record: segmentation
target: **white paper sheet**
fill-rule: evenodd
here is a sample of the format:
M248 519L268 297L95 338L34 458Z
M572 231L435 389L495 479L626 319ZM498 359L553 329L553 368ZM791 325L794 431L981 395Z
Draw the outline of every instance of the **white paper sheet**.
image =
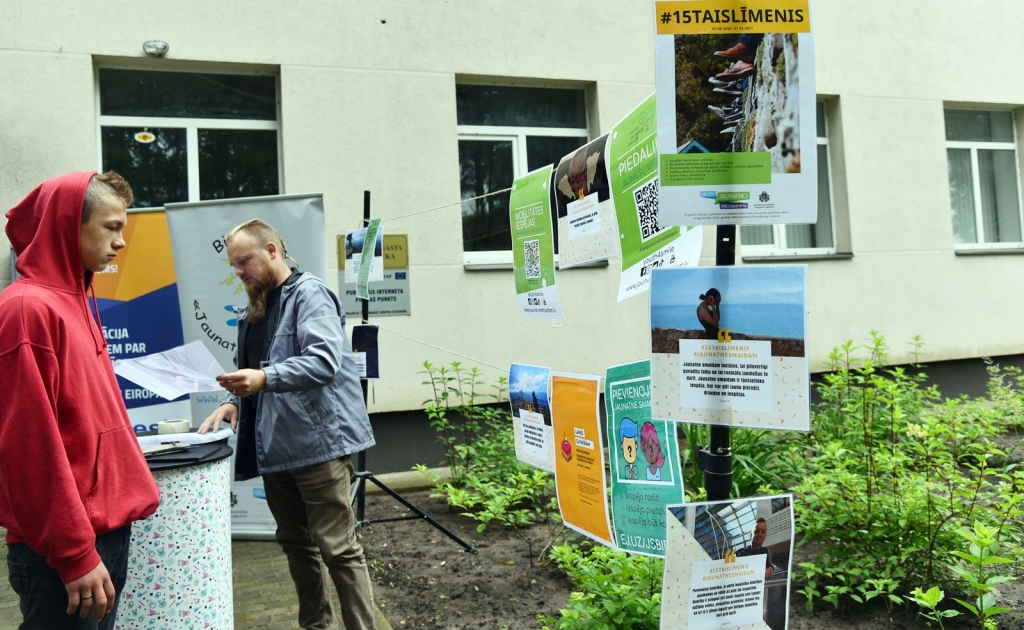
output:
M224 391L215 377L224 374L224 370L202 342L196 341L162 352L136 358L114 361L113 365L115 373L147 389L168 400L173 400L183 395L196 392Z
M179 442L190 445L199 444L203 444L223 440L231 437L234 433L228 424L224 423L222 428L215 432L211 432L201 435L193 431L186 433L180 433L156 435L144 436L136 436L140 446L145 446L156 445L171 442Z

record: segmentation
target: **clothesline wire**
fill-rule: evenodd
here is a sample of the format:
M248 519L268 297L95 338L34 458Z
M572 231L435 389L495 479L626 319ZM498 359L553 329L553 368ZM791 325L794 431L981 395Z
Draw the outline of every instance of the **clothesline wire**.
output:
M506 373L511 373L507 367L502 367L496 366L475 358L460 354L451 350L415 338L381 326L378 324L368 324L377 326L381 330L434 349L443 351L447 353L500 371Z
M487 193L474 197L462 199L458 201L437 206L429 209L395 217L385 217L381 218L381 222L399 220L432 212L467 202L473 201L496 195L510 192L512 188L507 188ZM368 224L368 221L364 219L364 224Z

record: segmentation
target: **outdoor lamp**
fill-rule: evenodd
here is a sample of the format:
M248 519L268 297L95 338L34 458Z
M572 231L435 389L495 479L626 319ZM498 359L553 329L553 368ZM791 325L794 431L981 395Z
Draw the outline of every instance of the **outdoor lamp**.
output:
M169 46L167 42L156 40L148 41L143 44L143 50L148 55L156 57L163 57L169 50Z

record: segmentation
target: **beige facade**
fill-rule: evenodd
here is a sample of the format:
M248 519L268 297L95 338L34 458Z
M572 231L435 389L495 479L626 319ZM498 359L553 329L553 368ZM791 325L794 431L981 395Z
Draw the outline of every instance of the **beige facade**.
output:
M336 235L360 223L363 191L372 190L374 215L384 217L387 232L409 234L413 317L381 318L382 368L370 407L377 412L418 408L426 395L419 369L424 360L482 366L488 382L512 361L548 365L558 370L602 374L606 366L648 356L647 297L616 303L619 264L560 272L558 279L565 321L525 320L518 314L511 271L466 269L462 249L456 87L461 81L585 88L590 138L599 136L654 89L653 7L648 1L487 2L400 0L369 3L309 2L122 2L88 8L80 2L9 0L0 3L0 207L9 208L40 181L65 171L99 168L97 67L269 74L278 77L282 193L323 192L327 214L326 246L333 253ZM1024 56L1024 4L1002 0L980 3L822 0L813 5L818 96L826 102L837 251L853 257L824 256L805 261L809 266L809 346L812 369L821 369L831 347L878 329L888 337L896 362L911 359L903 342L920 333L925 342L923 361L1024 353L1024 337L1016 325L1024 308L1024 244L965 256L954 247L943 110L949 106L1014 111L1018 157L1024 150L1024 81L1015 80L1014 62ZM141 49L146 40L165 40L171 49L165 58L149 58ZM9 284L8 242L0 235L0 287ZM702 264L713 264L713 229L706 229ZM440 210L392 220L442 205Z

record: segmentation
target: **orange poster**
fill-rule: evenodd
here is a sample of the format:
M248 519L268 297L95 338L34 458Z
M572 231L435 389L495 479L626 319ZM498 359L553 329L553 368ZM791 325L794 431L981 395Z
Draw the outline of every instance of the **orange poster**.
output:
M555 468L556 494L564 524L613 548L606 489L604 453L602 446L598 408L599 377L589 375L553 373L551 378L552 388L551 406L553 433L556 441Z

